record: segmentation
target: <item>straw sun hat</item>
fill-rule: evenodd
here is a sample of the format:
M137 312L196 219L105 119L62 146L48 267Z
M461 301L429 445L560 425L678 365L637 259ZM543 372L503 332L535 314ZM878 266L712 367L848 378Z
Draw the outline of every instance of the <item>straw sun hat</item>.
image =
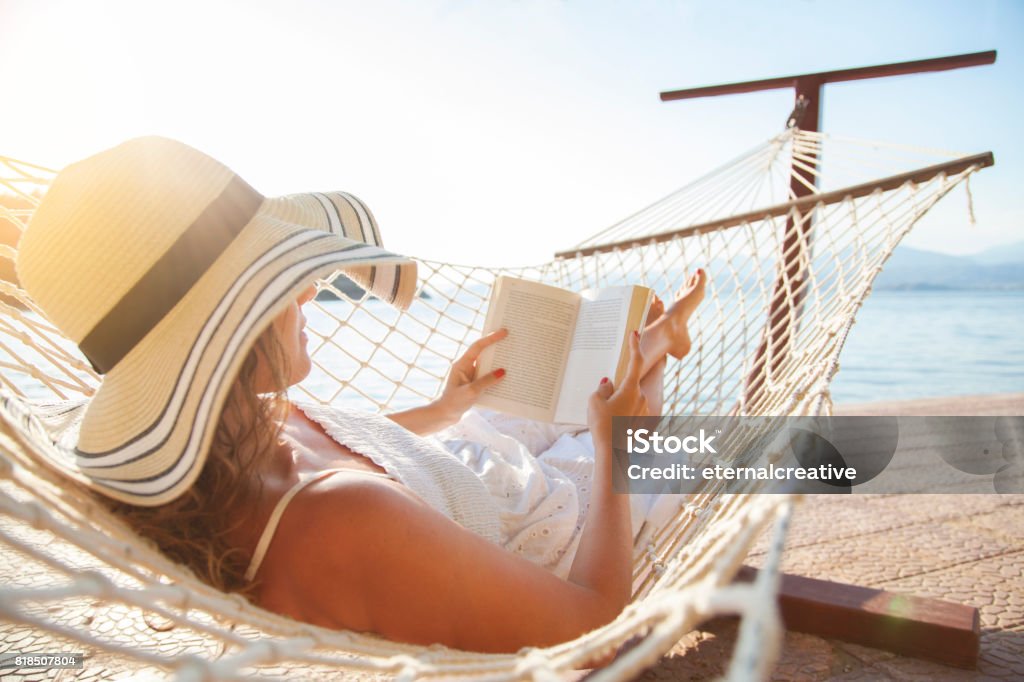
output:
M55 179L19 243L18 275L27 293L105 377L82 417L77 443L61 464L67 473L113 499L151 507L174 500L192 485L202 469L226 395L250 347L265 328L312 280L341 270L377 296L401 308L409 307L416 290L416 263L380 248L380 237L373 216L356 197L339 192L264 198L223 164L188 146L166 138L148 137L130 141L66 167Z

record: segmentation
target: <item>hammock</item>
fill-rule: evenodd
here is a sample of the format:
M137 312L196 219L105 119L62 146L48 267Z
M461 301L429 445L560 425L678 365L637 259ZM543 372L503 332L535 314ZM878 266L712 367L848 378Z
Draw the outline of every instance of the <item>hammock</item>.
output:
M84 652L87 671L102 670L104 679L172 674L178 679L234 679L254 675L334 679L340 671L357 678L561 679L564 673L628 642L621 655L594 679L626 679L653 663L694 627L716 615L735 614L743 619L729 677L744 680L768 675L778 650L781 628L775 605L777 568L792 499L784 495L723 494L721 482L709 481L635 555L634 600L614 622L565 644L501 656L390 642L373 635L325 629L283 618L207 586L142 540L91 498L67 487L43 463L39 453L60 447L50 435L62 416L60 401L87 398L99 380L75 348L52 327L14 283L0 282L0 651ZM319 283L340 297L309 312L314 370L296 397L389 411L424 402L438 393L449 365L481 331L490 285L500 273L531 278L573 289L640 281L667 295L679 288L687 272L701 265L711 274L707 295L692 324L693 352L667 367L664 414L814 415L831 412L829 389L843 344L874 278L901 239L938 200L992 160L991 154L971 156L844 139L790 129L722 167L539 266L520 268L489 268L420 261L421 295L405 314L356 293L340 280ZM23 229L53 172L0 156L0 179L12 196L1 196L0 227ZM735 572L763 528L775 524L763 569L753 584L730 584ZM792 177L815 193L801 199L790 194ZM4 259L14 260L14 247L0 246Z

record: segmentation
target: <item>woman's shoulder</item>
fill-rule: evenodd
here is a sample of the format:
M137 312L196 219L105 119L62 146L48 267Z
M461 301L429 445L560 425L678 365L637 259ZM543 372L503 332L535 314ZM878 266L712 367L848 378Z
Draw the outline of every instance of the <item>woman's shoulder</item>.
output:
M371 627L360 614L365 614L360 586L364 584L366 572L373 573L371 564L381 555L367 550L376 545L401 549L402 522L429 509L401 486L383 477L367 476L340 471L310 485L294 498L282 518L261 570L260 603L265 607L305 621L329 627L361 630ZM324 607L328 605L346 604L345 610Z
M289 510L289 527L297 535L308 535L329 534L339 538L357 534L380 516L395 512L404 507L415 509L420 507L429 509L417 496L400 484L386 476L368 475L362 472L341 469L333 472L308 487L292 501Z

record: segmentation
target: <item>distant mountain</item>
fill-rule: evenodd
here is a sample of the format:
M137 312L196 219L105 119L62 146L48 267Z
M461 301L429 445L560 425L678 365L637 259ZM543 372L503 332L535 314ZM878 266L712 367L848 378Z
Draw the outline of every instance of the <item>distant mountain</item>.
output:
M351 300L358 301L362 299L365 294L365 290L344 274L338 274L330 283L333 288ZM321 301L339 300L340 297L330 287L319 290L316 296L316 300ZM425 291L421 291L418 296L420 299L431 299L431 296ZM376 300L376 296L370 296L370 300Z
M873 285L874 290L938 290L947 289L1024 290L1024 241L1000 246L969 256L956 256L902 246L898 246ZM767 257L758 263L747 261L732 266L715 260L703 265L710 271L723 273L735 270L735 277L723 278L718 285L720 291L729 291L733 286L757 287L759 278L757 272L761 273L761 285L771 287L774 280L774 262L772 257ZM682 281L683 273L673 270L652 278L652 273L623 273L622 282L641 281L659 291L668 290L672 282ZM364 292L360 287L343 275L334 280L333 286L346 297L359 300ZM332 290L324 289L317 295L318 301L338 298ZM480 285L481 292L467 292L475 305L486 286ZM425 290L420 293L420 298L431 298Z
M996 246L979 253L968 256L974 261L978 263L987 265L1016 264L1024 263L1024 240L1016 243Z
M978 254L966 256L955 256L901 246L896 249L875 282L874 289L1024 289L1024 241L992 248Z

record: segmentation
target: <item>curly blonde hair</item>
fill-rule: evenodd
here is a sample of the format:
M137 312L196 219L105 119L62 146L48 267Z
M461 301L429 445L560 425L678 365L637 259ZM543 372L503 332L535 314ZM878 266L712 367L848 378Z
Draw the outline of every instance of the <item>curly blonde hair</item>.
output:
M102 497L108 507L127 521L136 532L152 541L169 558L188 567L201 580L223 591L240 593L251 598L257 583L245 582L244 575L251 556L249 551L233 545L228 539L247 516L246 511L262 492L262 482L257 473L277 445L288 406L286 395L289 372L287 360L272 324L259 338L246 357L227 398L204 466L196 482L179 498L158 507L142 507ZM276 389L273 393L259 393L260 372L269 369Z

